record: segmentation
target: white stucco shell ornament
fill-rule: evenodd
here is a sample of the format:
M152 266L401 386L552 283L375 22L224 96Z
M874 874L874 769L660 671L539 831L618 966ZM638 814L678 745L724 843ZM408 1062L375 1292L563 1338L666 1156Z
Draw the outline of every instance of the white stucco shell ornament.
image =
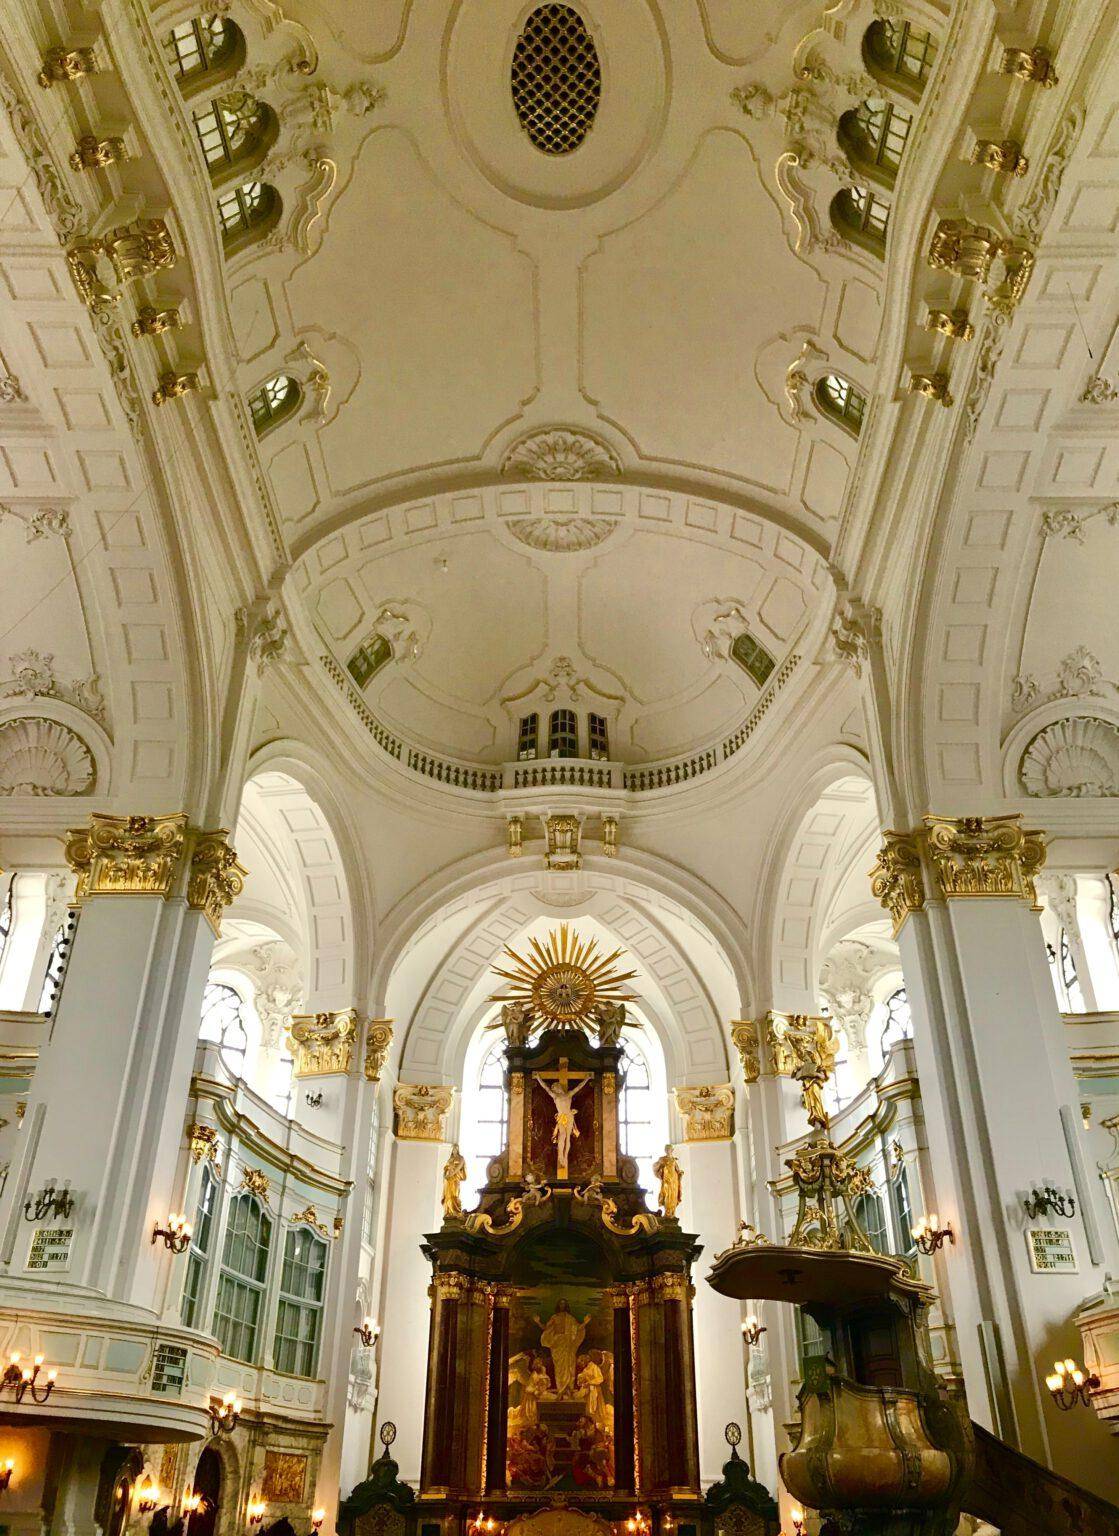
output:
M1047 726L1035 735L1024 750L1019 767L1019 776L1025 792L1033 797L1078 798L1103 798L1119 795L1119 727L1095 717L1078 716L1057 721Z
M74 796L86 793L93 785L95 774L92 754L86 744L75 732L59 722L41 718L22 716L0 723L0 796Z

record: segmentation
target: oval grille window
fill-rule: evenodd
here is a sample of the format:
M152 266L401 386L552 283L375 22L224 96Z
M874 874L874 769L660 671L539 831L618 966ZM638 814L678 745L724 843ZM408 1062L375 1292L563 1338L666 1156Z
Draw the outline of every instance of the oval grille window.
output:
M596 47L582 19L573 8L560 4L545 4L530 14L514 48L511 78L513 101L519 120L535 147L547 154L563 155L581 146L595 119L601 92L601 74Z

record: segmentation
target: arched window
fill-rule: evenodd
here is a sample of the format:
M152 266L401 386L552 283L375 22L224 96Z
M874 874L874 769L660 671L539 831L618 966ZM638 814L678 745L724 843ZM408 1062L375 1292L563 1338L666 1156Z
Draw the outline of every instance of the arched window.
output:
M5 888L3 902L0 906L0 964L3 958L13 924L13 900L15 877L14 873L9 879Z
M485 1184L489 1162L504 1151L508 1121L508 1104L504 1078L505 1042L499 1031L488 1038L488 1044L477 1070L468 1116L464 1105L462 1131L462 1151L468 1166L467 1188L479 1189Z
M55 932L49 954L37 1011L45 1014L51 1012L55 1006L64 976L71 935L68 923L64 921Z
M872 1190L857 1197L853 1204L855 1216L874 1250L880 1253L890 1253L891 1244L884 1205L881 1197Z
M234 1196L230 1203L215 1305L214 1330L223 1354L251 1364L255 1359L258 1330L263 1306L272 1224L256 1197L246 1192Z
M244 1003L239 993L227 983L212 981L207 982L203 995L201 1023L198 1039L219 1045L222 1062L234 1078L244 1078L246 1074L246 1059L250 1040L244 1022Z
M890 1195L895 1227L895 1252L909 1260L917 1254L917 1246L912 1234L915 1222L907 1170L901 1163L889 1183Z
M863 55L870 72L885 82L896 86L915 99L919 97L934 64L938 45L932 34L908 22L880 19L873 22L864 34Z
M517 756L519 760L536 759L538 748L539 715L534 712L521 718L519 722Z
M247 92L234 92L216 99L193 114L196 134L212 179L219 182L227 181L234 172L243 171L262 159L278 128L272 109Z
M292 1227L286 1234L275 1332L273 1365L278 1372L304 1377L315 1376L321 1331L326 1265L327 1245L305 1226Z
M853 165L888 185L893 186L912 123L912 116L902 108L880 99L875 101L865 100L839 118L838 139Z
M200 1312L206 1275L212 1248L218 1185L209 1168L203 1167L200 1191L193 1224L183 1288L180 1313L183 1324L187 1327L201 1326Z
M567 709L559 709L551 713L549 724L549 758L571 758L578 757L579 750L578 737L578 720L575 711Z
M890 211L889 204L863 186L842 188L832 201L830 211L833 224L842 236L864 246L880 256L884 251Z
M589 757L593 760L607 760L609 756L608 729L608 722L605 716L594 713L588 713L588 743Z
M913 1038L913 1026L906 988L902 984L885 1001L886 1016L880 1039L881 1056L884 1062L893 1046L897 1043Z
M262 436L294 413L299 407L302 397L302 389L297 380L288 375L279 374L270 378L249 394L247 402L257 437Z
M821 412L856 437L860 434L866 410L866 397L849 380L837 374L827 373L817 380L813 389L814 399Z
M1067 931L1062 924L1059 930L1057 944L1047 943L1046 949L1059 1007L1063 1013L1085 1012L1085 1004L1075 959L1069 940Z
M164 40L164 49L171 69L184 92L196 88L205 80L234 72L240 65L244 56L243 36L235 24L222 16L214 14L203 14L175 26Z
M225 254L230 255L262 236L278 222L282 208L281 199L273 187L260 181L250 180L224 192L218 197L216 206L220 224Z
M619 1097L618 1111L621 1152L637 1160L639 1184L652 1194L656 1191L657 1184L653 1172L653 1164L665 1144L667 1136L666 1119L661 1102L664 1096L656 1091L652 1066L644 1041L638 1032L627 1029L623 1031L621 1065L625 1078Z

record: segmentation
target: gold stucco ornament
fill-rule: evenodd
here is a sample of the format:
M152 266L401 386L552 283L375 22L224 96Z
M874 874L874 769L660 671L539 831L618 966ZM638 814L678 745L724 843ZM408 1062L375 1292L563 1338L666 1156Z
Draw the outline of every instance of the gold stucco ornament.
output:
M606 956L599 955L596 941L581 939L564 923L552 931L543 944L535 938L528 940L532 954L524 958L508 947L504 952L513 963L513 969L493 968L509 985L505 990L493 996L492 1001L521 1004L544 1026L560 1029L581 1029L590 1034L596 1026L596 1009L604 1004L615 1005L633 997L623 987L637 972L618 973L615 963L623 951L617 950Z

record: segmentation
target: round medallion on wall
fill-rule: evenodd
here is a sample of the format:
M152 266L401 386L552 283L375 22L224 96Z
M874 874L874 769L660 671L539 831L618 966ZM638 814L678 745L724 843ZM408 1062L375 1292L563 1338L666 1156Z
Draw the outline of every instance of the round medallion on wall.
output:
M662 30L651 0L579 0L574 4L540 4L526 11L522 0L462 0L451 21L446 51L446 95L453 129L469 157L490 182L520 201L544 207L576 207L595 202L621 185L645 158L658 137L666 105L666 62Z

